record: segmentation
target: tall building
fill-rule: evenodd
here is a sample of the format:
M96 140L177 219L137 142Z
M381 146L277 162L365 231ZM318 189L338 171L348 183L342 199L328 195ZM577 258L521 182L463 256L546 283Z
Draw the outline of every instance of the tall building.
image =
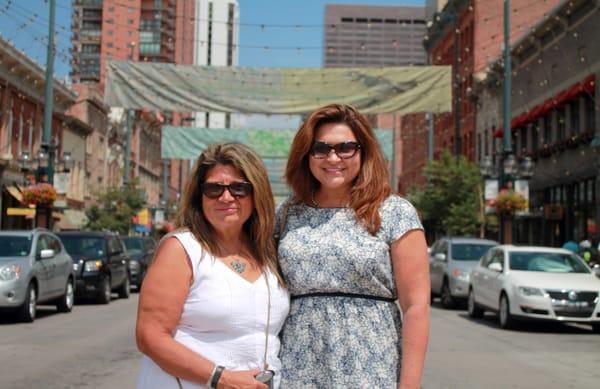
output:
M400 66L407 65L426 65L426 53L422 43L426 30L425 11L424 7L386 6L346 5L329 5L325 8L324 67L331 67Z
M433 20L433 18L435 14L440 12L444 7L448 0L426 0L425 10L426 20L429 21Z
M239 6L237 0L195 0L195 15L194 32L196 39L194 43L194 53L193 64L205 66L238 66L239 18ZM196 112L196 125L211 128L231 128L231 114L208 112Z
M190 15L194 15L194 0L130 0L126 3L121 0L75 0L73 5L72 26L72 51L73 55L71 77L74 83L85 82L96 82L104 86L106 63L111 60L136 60L153 62L192 63L194 47L193 19Z
M112 60L125 60L190 64L194 62L195 43L199 41L195 34L195 28L200 19L208 16L196 13L197 0L74 0L72 19L72 66L71 77L74 84L84 84L98 86L103 92L106 79L106 64ZM182 113L165 113L157 115L139 110L135 114L131 137L131 154L124 156L131 167L128 179L137 178L145 192L148 205L165 205L170 200L175 201L184 184L189 165L179 160L163 160L161 164L155 157L160 154L160 138L161 124L181 124ZM126 124L124 112L112 110L111 115L111 128L95 129L101 133L109 131L115 134L122 132Z

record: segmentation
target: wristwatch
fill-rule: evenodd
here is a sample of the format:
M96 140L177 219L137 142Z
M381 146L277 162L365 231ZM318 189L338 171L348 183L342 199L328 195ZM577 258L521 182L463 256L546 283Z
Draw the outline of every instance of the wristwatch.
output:
M222 374L226 367L222 366L218 365L219 366L215 366L207 384L208 384L209 388L216 389L217 387L218 382Z

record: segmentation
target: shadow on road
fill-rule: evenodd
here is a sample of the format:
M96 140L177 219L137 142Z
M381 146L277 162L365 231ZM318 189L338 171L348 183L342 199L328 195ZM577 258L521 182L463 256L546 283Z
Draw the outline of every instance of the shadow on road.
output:
M576 334L589 335L594 333L591 330L591 325L574 323L564 323L548 321L523 321L517 322L516 327L511 330L504 330L500 327L497 314L485 312L483 319L474 319L470 317L467 312L458 314L458 316L466 320L485 325L489 327L504 331L539 333L572 334Z

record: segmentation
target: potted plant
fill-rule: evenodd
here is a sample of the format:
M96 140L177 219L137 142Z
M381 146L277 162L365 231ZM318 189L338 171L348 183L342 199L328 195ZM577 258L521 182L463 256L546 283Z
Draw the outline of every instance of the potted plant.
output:
M509 216L513 215L517 211L525 210L527 206L527 200L520 194L511 189L510 190L504 189L498 195L496 199L495 204L497 211L500 214Z
M57 198L57 192L53 185L46 183L40 183L31 185L23 189L23 200L26 204L30 204L43 207L51 205Z

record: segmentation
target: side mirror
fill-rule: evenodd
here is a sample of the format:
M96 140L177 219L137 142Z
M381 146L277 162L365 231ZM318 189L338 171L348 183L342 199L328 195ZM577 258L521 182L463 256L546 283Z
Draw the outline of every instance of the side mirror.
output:
M40 251L40 259L44 259L53 258L55 255L55 253L53 249L45 249Z
M436 253L434 257L435 260L438 261L446 261L446 255L443 253Z
M503 267L500 263L496 262L492 262L488 267L488 269L498 272L502 272L503 271Z
M600 264L595 264L592 268L593 273L599 278L600 278Z

